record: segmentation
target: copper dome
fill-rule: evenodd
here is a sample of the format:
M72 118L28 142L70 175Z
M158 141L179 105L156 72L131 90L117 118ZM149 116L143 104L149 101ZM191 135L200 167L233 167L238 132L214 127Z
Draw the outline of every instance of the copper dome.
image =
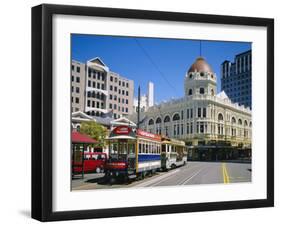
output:
M188 71L188 73L193 72L209 72L213 73L213 71L210 65L206 62L204 58L200 57L199 56L196 60L191 66Z

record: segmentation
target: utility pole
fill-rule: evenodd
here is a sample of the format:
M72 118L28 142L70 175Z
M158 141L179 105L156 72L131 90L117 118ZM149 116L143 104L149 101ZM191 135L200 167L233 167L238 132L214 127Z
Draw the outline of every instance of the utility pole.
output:
M139 130L140 118L140 85L138 88L138 100L137 115L137 127Z

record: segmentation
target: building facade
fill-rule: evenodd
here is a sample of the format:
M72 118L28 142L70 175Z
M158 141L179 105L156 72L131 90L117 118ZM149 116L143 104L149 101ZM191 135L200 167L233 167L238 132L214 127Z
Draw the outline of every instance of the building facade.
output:
M252 71L252 65L251 67L252 57L251 50L244 52L239 54L235 56L234 62L224 61L221 65L221 87L232 101L241 105L252 108L252 81L251 77Z
M84 112L91 116L103 117L111 115L115 118L119 118L133 113L133 103L134 85L133 81L121 76L120 75L109 70L106 64L98 57L87 61L85 64L72 60L72 112L79 111Z
M134 87L134 83L133 81L121 76L118 74L113 72L109 72L108 79L108 98L109 96L108 105L108 109L113 112L113 116L116 120L116 118L126 117L131 114L133 113L133 103Z
M190 158L198 159L215 160L232 158L243 155L249 157L251 153L251 110L231 101L224 91L216 94L216 75L206 61L200 57L194 63L186 73L184 82L185 96L182 98L159 104L149 108L147 111L141 114L141 128L149 132L159 134L173 138L184 140L188 146L190 151ZM131 117L136 121L136 115Z
M85 102L84 96L85 98L85 64L73 60L72 62L71 69L71 107L72 105L71 110L73 112L80 111L84 111L85 104L84 100Z

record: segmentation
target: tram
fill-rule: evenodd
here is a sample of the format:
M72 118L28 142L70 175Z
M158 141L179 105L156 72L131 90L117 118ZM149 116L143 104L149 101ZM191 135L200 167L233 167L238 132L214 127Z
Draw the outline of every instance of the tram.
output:
M133 129L127 126L119 126L111 131L108 139L109 149L109 157L105 166L105 178L112 178L121 177L127 179L131 179L139 177L142 178L147 174L152 174L161 169L161 136L156 134L149 133L140 129Z
M179 166L185 165L187 162L187 148L184 141L177 140L172 138L162 137L161 157L161 169L163 170L167 170L178 167Z

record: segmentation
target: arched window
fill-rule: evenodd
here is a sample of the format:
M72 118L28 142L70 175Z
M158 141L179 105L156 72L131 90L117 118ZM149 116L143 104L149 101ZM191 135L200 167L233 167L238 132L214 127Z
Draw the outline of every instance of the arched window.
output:
M252 122L250 120L249 127L252 127Z
M200 94L204 94L205 92L204 88L202 87L200 87L199 92Z
M203 77L204 76L204 72L200 72L200 76Z
M189 89L188 94L188 95L192 95L192 89Z
M215 90L211 89L211 95L214 96L214 91Z
M217 131L219 135L223 135L224 133L224 127L222 121L223 123L223 117L222 113L219 113L218 116L218 120L219 122L217 126Z
M180 117L178 113L176 113L173 117L173 121L177 121L180 120Z
M192 79L192 74L189 74L189 78Z
M153 119L150 119L148 123L148 125L153 125L154 123Z
M218 115L218 120L221 121L223 120L223 116L220 112Z
M168 116L167 115L164 119L164 123L169 122L170 122L170 117Z
M240 119L238 119L238 124L241 125L242 125L242 120Z
M236 121L235 117L232 117L231 123L234 124L236 124Z
M162 122L161 118L159 116L156 120L156 124L158 124Z
M248 123L246 119L244 122L244 126L248 126Z

